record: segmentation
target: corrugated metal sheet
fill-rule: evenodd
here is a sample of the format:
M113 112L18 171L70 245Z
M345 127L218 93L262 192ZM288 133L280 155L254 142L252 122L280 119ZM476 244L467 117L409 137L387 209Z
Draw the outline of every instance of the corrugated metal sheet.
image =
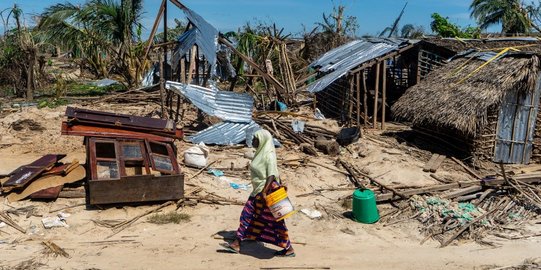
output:
M183 10L189 21L193 24L193 28L182 34L179 38L179 43L172 58L172 62L174 66L178 65L178 60L191 49L194 44L198 45L201 54L203 54L211 65L211 75L216 75L216 56L217 48L218 30L210 24L199 15L193 11L185 7Z
M493 58L493 57L497 55L497 53L496 52L486 51L486 52L475 50L477 49L470 49L460 53L448 60L450 60L462 57L469 58L473 58L481 60L486 62ZM507 55L507 52L502 54L497 58L492 61L494 61L498 60L502 58Z
M533 138L535 131L535 126L539 100L541 93L540 85L541 77L537 81L537 88L535 92L526 94L525 96L517 97L519 91L509 92L506 96L501 108L498 119L498 127L494 159L495 162L499 162L517 164L528 164L531 157L533 145Z
M166 81L166 88L175 91L189 99L190 102L207 114L215 116L225 121L245 123L248 123L252 121L252 112L254 100L252 96L244 93L238 93L207 88L195 85L184 84L176 82Z
M413 43L413 41L402 39L369 38L371 39L355 40L332 50L326 53L321 57L309 66L313 68L319 68L319 72L327 74L320 78L310 85L307 90L313 93L321 91L335 81L348 73L353 68L371 60Z
M259 125L253 121L249 123L241 123L225 122L214 125L200 132L195 135L188 138L191 142L196 144L202 142L206 144L230 145L234 144L238 144L246 140L246 131L253 128L259 128Z

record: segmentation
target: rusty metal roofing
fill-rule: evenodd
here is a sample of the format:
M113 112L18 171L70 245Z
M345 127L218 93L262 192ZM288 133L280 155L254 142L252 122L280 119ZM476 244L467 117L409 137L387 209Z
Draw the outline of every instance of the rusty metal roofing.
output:
M238 144L246 140L246 132L250 129L259 128L259 125L253 121L247 123L223 122L212 126L188 138L189 141L196 144L202 142L206 144L229 145Z
M95 134L92 136L99 136L106 135L101 133L105 133L111 136L121 134L128 136L131 134L149 134L176 139L182 139L182 131L176 127L175 123L170 118L169 120L146 117L91 110L69 107L67 107L66 112L67 120L63 122L62 129L62 133L68 135L74 135L87 136L90 134ZM130 132L121 132L123 130Z
M166 81L166 88L175 92L189 99L191 103L204 112L210 115L215 116L225 121L240 123L250 123L252 120L252 113L254 100L251 95L243 93L238 93L227 91L223 91L216 89L203 87L195 85L178 83L179 82Z
M313 62L310 67L318 69L319 73L324 75L308 86L307 91L313 93L321 91L338 79L344 76L352 69L368 61L382 56L396 50L416 42L404 39L376 38L366 38L368 39L355 40L332 50L326 53L318 59Z

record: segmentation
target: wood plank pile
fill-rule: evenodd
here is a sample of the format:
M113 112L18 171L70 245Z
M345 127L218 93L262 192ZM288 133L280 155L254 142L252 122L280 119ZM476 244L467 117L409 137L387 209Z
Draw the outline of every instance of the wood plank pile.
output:
M42 157L31 163L18 168L5 177L0 177L0 194L6 197L9 202L19 201L28 197L32 199L45 199L54 200L59 197L81 197L80 193L64 186L83 180L86 174L85 170L76 159L69 163L63 163L59 161L66 156L50 154Z
M326 129L325 128L309 124L304 124L304 131L301 133L294 133L292 126L293 119L276 119L269 117L259 117L254 119L257 123L270 132L273 136L282 141L288 141L297 144L307 143L314 146L315 141L319 139L334 140L336 139L337 133Z

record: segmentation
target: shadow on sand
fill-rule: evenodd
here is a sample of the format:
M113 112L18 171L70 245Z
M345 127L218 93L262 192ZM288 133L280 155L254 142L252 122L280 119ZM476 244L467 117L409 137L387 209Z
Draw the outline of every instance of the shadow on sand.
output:
M254 257L260 259L270 259L274 257L275 249L267 248L263 243L256 241L250 240L242 241L240 254ZM222 236L224 241L228 243L232 243L234 241L236 232L234 231L220 231L215 234L216 235ZM230 253L230 252L220 247L217 251L219 253ZM236 255L235 253L230 255Z

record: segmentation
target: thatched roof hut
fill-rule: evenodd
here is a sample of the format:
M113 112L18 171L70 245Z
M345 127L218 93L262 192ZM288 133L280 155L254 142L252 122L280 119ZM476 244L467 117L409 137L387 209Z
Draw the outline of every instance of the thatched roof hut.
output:
M462 58L457 59L435 71L421 83L410 88L391 108L395 116L407 119L418 125L427 125L448 126L469 135L475 136L479 126L487 125L487 112L489 107L501 104L506 92L515 90L524 91L532 91L535 87L539 66L539 58L535 55L510 55L496 61L488 63L485 67L474 73L474 71L486 62L480 59Z
M522 52L541 53L541 43L539 38L535 37L510 37L496 38L474 39L443 38L440 37L428 37L423 39L424 42L436 45L458 53L471 49L484 50L482 51L493 50L500 50L503 48L512 47L519 48Z
M539 99L539 85L540 65L539 56L535 54L519 53L508 53L499 58L494 58L495 53L470 52L456 57L446 65L441 67L434 71L423 81L407 90L405 94L392 106L392 112L395 117L411 121L414 126L424 127L445 132L454 136L460 136L471 143L471 150L476 151L479 140L483 139L484 154L491 156L495 153L488 145L502 143L512 145L521 140L526 143L527 148L533 134L527 127L531 126L535 127L535 121ZM517 134L513 130L525 128L525 132L520 133L523 138L516 138ZM527 158L514 158L521 161L508 163L527 163L529 156L524 154ZM510 133L511 138L505 138L505 132ZM522 108L526 108L526 113Z

